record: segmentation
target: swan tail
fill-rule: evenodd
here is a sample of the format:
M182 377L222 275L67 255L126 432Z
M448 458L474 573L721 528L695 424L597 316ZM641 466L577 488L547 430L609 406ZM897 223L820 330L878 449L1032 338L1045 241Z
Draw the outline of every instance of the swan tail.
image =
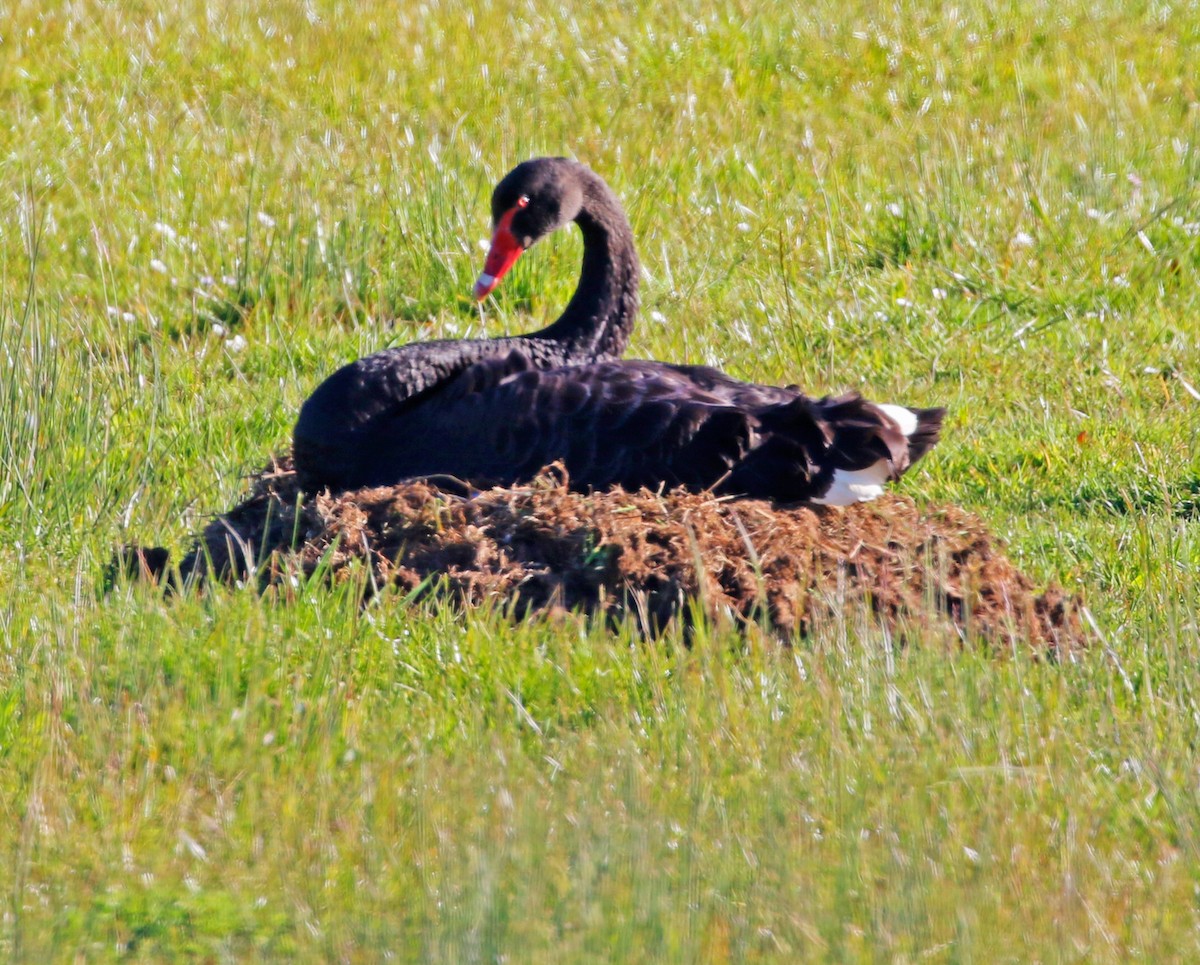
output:
M814 495L812 501L819 504L842 506L877 498L883 494L886 483L897 480L938 441L945 410L940 408L916 409L894 404L868 402L856 394L820 401L832 439L820 475L825 490Z
M843 506L880 497L887 483L895 480L938 441L944 409L911 409L903 406L871 403L855 393L815 400L800 396L789 402L766 407L758 413L760 431L756 445L739 461L720 488L725 492L792 501L806 500L817 504Z
M879 407L890 414L892 409L900 409L911 417L915 417L915 421L909 420L901 427L907 437L908 445L908 462L909 466L915 463L939 441L946 410L940 407L915 409L884 404Z

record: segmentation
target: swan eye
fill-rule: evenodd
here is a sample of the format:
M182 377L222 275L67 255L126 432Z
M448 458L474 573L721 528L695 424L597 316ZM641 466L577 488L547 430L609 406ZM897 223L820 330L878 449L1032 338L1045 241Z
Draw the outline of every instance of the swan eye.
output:
M529 196L525 195L521 195L518 199L516 203L516 207L520 208L524 208L528 206L530 202Z

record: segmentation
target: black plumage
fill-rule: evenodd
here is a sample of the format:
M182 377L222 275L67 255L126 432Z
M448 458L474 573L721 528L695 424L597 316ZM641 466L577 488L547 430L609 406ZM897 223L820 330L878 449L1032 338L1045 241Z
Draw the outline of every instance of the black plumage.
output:
M478 361L391 426L380 425L380 440L362 484L381 485L408 478L447 474L482 485L507 485L529 479L550 462L562 461L573 489L677 487L791 501L821 497L837 469L860 470L884 460L888 478L896 478L921 454L882 410L856 395L817 399L780 389L763 393L772 399L749 405L735 403L708 388L709 370L643 361L605 362L538 370L518 351L504 358ZM927 426L940 421L940 409L919 414ZM921 440L926 449L936 437L936 425Z

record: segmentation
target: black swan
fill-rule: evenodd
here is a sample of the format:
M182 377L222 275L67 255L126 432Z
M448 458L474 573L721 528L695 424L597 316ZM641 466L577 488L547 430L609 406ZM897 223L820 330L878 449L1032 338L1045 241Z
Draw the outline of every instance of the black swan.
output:
M483 299L526 247L574 219L581 229L584 249L581 275L576 291L561 316L547 328L531 334L493 339L445 340L411 343L374 354L344 366L323 382L302 405L293 436L293 459L303 487L311 492L327 487L336 490L400 479L382 468L379 459L384 450L398 450L407 417L446 389L472 363L518 351L537 369L620 358L627 345L636 315L639 267L631 230L621 205L605 182L582 164L565 158L537 158L518 165L496 187L491 200L495 230L485 268L475 286L475 297Z
M584 238L583 274L572 302L557 323L534 335L490 340L417 343L374 355L343 368L322 384L303 406L295 432L295 463L305 489L345 489L429 476L452 476L479 486L527 481L549 462L561 461L573 489L678 486L724 494L840 505L874 498L937 442L944 410L872 404L855 393L813 400L795 389L743 383L709 367L615 360L626 345L636 308L637 262L629 226L612 192L586 167L565 159L537 159L520 165L499 183L492 198L494 230L491 248L474 292L485 298L526 248L570 219L580 224Z

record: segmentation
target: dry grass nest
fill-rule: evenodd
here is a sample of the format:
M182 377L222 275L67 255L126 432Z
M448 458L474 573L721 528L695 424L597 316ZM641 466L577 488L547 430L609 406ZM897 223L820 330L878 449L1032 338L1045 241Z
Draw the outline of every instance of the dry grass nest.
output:
M240 505L213 520L175 571L169 567L165 549L126 551L123 565L166 581L250 580L287 592L297 578L324 572L330 580L360 579L367 595L389 587L462 605L500 603L517 619L541 612L579 611L616 620L633 618L645 632L656 633L676 618L690 619L697 611L771 626L788 640L859 609L901 635L937 622L970 640L1001 648L1022 644L1053 656L1085 645L1078 599L1053 586L1041 592L1011 563L979 518L952 506L918 508L910 498L893 495L844 509L727 499L682 491L573 493L553 468L527 486L474 492L423 481L303 499L290 464L276 461L253 478L251 493Z

